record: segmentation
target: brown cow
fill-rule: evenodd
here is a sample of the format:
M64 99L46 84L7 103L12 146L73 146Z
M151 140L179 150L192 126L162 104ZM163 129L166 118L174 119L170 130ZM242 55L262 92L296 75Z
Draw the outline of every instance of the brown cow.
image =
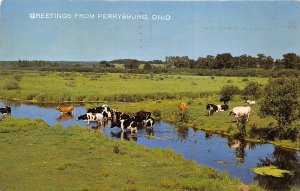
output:
M72 114L73 108L74 110L73 106L59 106L55 108L60 111L61 114Z
M185 102L181 102L179 108L181 112L186 112L187 108L187 104Z

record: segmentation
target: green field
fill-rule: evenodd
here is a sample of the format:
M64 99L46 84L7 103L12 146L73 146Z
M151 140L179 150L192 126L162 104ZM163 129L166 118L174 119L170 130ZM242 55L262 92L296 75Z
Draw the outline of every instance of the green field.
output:
M245 78L237 77L218 77L202 76L180 75L176 75L124 74L79 73L68 73L46 72L24 71L2 71L0 79L0 98L24 100L33 100L49 102L76 101L101 101L105 100L118 101L131 101L170 99L179 99L185 97L195 98L212 94L217 94L221 87L227 84L232 84L242 89L248 81L255 81L263 84L267 83L267 79L254 77ZM18 89L8 91L2 87L12 82L13 80L20 85ZM16 75L21 76L20 79L16 80Z
M225 191L233 191L238 190L241 185L246 186L236 179L230 179L226 173L217 171L211 168L200 166L193 161L183 160L182 156L174 153L172 150L152 149L139 145L134 142L111 140L99 132L94 132L88 129L77 126L67 128L57 125L50 128L47 124L40 120L17 119L9 117L0 122L0 190L8 191L19 190L43 191L50 190L79 190L83 191L96 190L126 190L130 191L139 190L195 190L210 191L214 190ZM264 190L253 185L250 185L250 190L255 191Z

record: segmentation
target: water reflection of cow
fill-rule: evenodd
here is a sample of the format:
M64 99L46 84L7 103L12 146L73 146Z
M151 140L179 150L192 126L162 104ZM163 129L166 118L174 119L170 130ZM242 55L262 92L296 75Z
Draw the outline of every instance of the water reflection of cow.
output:
M62 121L67 121L73 119L73 115L69 114L63 114L65 115L60 115L60 116L56 118L56 120L61 122Z
M236 158L238 162L243 163L244 163L245 156L246 154L245 149L250 148L256 147L254 146L256 145L248 143L244 140L232 139L228 139L228 147L234 149L235 149Z
M137 139L137 133L132 133L128 131L121 131L113 132L112 130L111 134L113 138L114 137L118 138L122 140L135 141L136 143Z

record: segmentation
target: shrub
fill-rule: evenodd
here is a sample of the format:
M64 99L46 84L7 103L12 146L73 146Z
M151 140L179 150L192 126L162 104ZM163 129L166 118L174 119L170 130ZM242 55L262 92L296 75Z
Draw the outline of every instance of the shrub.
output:
M5 83L3 87L4 90L20 90L21 89L19 85L16 81L10 81L6 83Z
M226 85L222 87L220 91L221 98L222 97L228 96L230 97L234 97L232 96L236 95L240 93L240 91L239 87L232 85Z
M271 116L275 118L278 122L279 127L287 127L294 121L298 120L300 115L299 110L300 104L299 99L300 87L299 82L295 79L279 78L281 79L270 80L268 84L265 87L263 98L261 103L260 114L263 117L267 116Z
M243 97L244 96L248 98L246 99L257 99L261 97L263 91L262 89L262 85L256 82L249 82L245 87L242 92Z
M13 80L20 81L21 81L23 77L22 75L18 74L13 77L15 79Z
M157 109L156 110L155 109L153 113L154 117L161 117L161 111Z

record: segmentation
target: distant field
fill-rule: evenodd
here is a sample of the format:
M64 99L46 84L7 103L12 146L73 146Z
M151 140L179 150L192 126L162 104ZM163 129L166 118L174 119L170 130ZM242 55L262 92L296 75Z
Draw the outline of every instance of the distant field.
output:
M263 84L267 82L267 78L247 77L249 78L237 77L219 77L201 76L179 75L123 74L78 73L41 72L31 71L5 71L1 72L0 83L0 97L8 99L33 100L58 102L63 101L93 101L112 100L117 101L122 100L126 101L126 97L131 97L127 101L137 101L149 99L155 100L162 99L188 97L197 97L201 95L216 94L225 84L232 84L242 88L250 81L256 81ZM20 86L15 90L8 90L2 87L14 81Z

